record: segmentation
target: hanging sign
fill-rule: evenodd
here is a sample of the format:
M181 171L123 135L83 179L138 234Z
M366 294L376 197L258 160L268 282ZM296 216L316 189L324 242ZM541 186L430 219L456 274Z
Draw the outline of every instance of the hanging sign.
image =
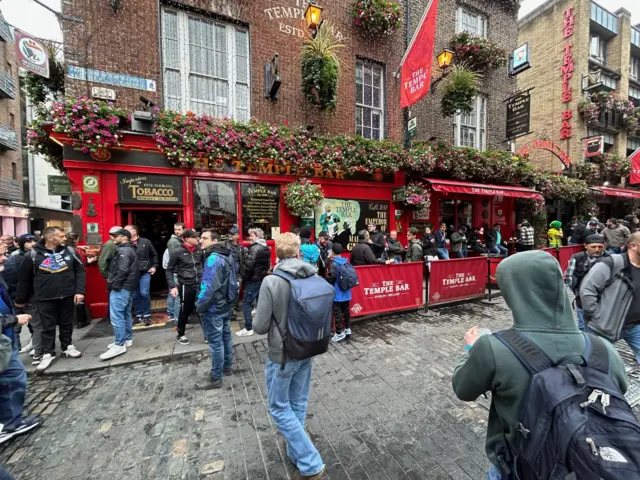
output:
M530 93L524 93L510 98L507 103L506 132L507 139L513 139L529 133L530 127Z
M47 48L41 41L20 30L15 29L16 61L19 67L46 78L49 78L49 61Z
M54 176L50 175L47 177L48 183L48 195L59 195L64 196L71 195L71 187L67 176Z
M598 137L593 137L585 139L585 157L587 158L596 156L602 154L604 150L604 136L596 136Z
M169 204L182 204L182 177L178 176L164 175L145 175L126 173L119 173L117 178L118 180L118 201L125 203Z
M510 58L510 75L514 76L530 68L530 53L529 44L528 42L523 45L515 49L512 54Z

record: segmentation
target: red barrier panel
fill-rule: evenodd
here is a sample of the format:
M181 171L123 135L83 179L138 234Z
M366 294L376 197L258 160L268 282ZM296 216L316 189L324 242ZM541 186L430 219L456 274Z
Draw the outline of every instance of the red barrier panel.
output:
M484 296L487 277L487 257L473 257L471 258L432 261L430 265L429 292L428 304L432 305L452 301Z
M558 254L558 260L560 264L561 268L563 272L567 269L570 258L575 254L584 251L584 245L571 245L569 246L565 246L560 248Z
M504 260L504 257L489 257L489 283L492 285L497 285L496 274L497 267L499 263L503 260Z
M541 249L551 255L555 258L556 258L556 248L554 247L549 247Z
M352 289L351 312L352 317L405 309L416 308L424 305L423 281L424 263L420 262L386 265L372 265L355 267L360 284Z

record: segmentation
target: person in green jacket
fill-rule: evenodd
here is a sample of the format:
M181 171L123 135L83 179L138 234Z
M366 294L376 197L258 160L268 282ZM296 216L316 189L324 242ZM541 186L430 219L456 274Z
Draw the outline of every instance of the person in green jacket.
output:
M560 266L554 257L543 251L529 251L507 258L500 263L497 270L497 282L505 300L513 315L513 329L524 334L535 343L555 362L564 358L568 361L579 361L576 356L584 354L585 340L574 319L570 301L567 295ZM458 398L464 401L474 401L487 391L493 392L489 415L485 450L494 467L487 473L487 479L502 479L496 452L499 445L514 440L520 406L528 388L531 377L527 370L505 345L492 335L479 336L475 326L465 336L466 344L472 346L460 359L452 377L453 389ZM622 393L626 392L627 384L623 361L612 344L603 341L608 350L610 374Z
M110 238L103 245L101 249L100 254L98 261L98 266L101 274L106 281L109 277L110 268L111 264L111 260L115 255L118 246L114 242L114 238L113 234L123 228L119 226L114 226L110 228L109 233Z

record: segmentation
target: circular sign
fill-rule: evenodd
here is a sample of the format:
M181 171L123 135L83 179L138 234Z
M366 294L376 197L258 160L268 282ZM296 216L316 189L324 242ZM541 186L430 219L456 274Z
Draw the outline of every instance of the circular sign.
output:
M97 191L98 185L99 182L97 177L95 176L84 176L83 181L84 191L87 192L93 192Z
M111 158L111 154L108 150L103 148L100 148L95 151L91 152L91 156L94 160L99 161L107 161Z
M37 65L44 65L48 60L48 56L42 45L30 38L20 38L18 46L20 51L25 59Z

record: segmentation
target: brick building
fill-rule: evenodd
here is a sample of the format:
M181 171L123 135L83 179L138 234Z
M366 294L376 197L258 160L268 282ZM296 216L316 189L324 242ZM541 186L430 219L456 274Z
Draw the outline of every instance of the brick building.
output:
M618 96L640 105L640 28L632 26L629 12L623 9L611 13L592 0L549 0L519 21L518 44L529 43L532 68L517 76L518 88L524 90L531 88L531 134L518 138L517 145L518 150L537 139L549 141L565 152L573 165L584 162L585 137L604 136L605 152L626 157L640 146L640 132L627 132L621 116L603 110L597 120L586 122L577 109L579 102L595 91L613 92ZM560 171L565 168L557 156L547 150L532 148L530 160L547 171Z
M15 44L13 32L0 13L0 202L1 234L18 235L28 232L28 211L23 201L22 158L21 151L21 137L17 132L20 127L21 110L18 74L18 69L15 59Z

